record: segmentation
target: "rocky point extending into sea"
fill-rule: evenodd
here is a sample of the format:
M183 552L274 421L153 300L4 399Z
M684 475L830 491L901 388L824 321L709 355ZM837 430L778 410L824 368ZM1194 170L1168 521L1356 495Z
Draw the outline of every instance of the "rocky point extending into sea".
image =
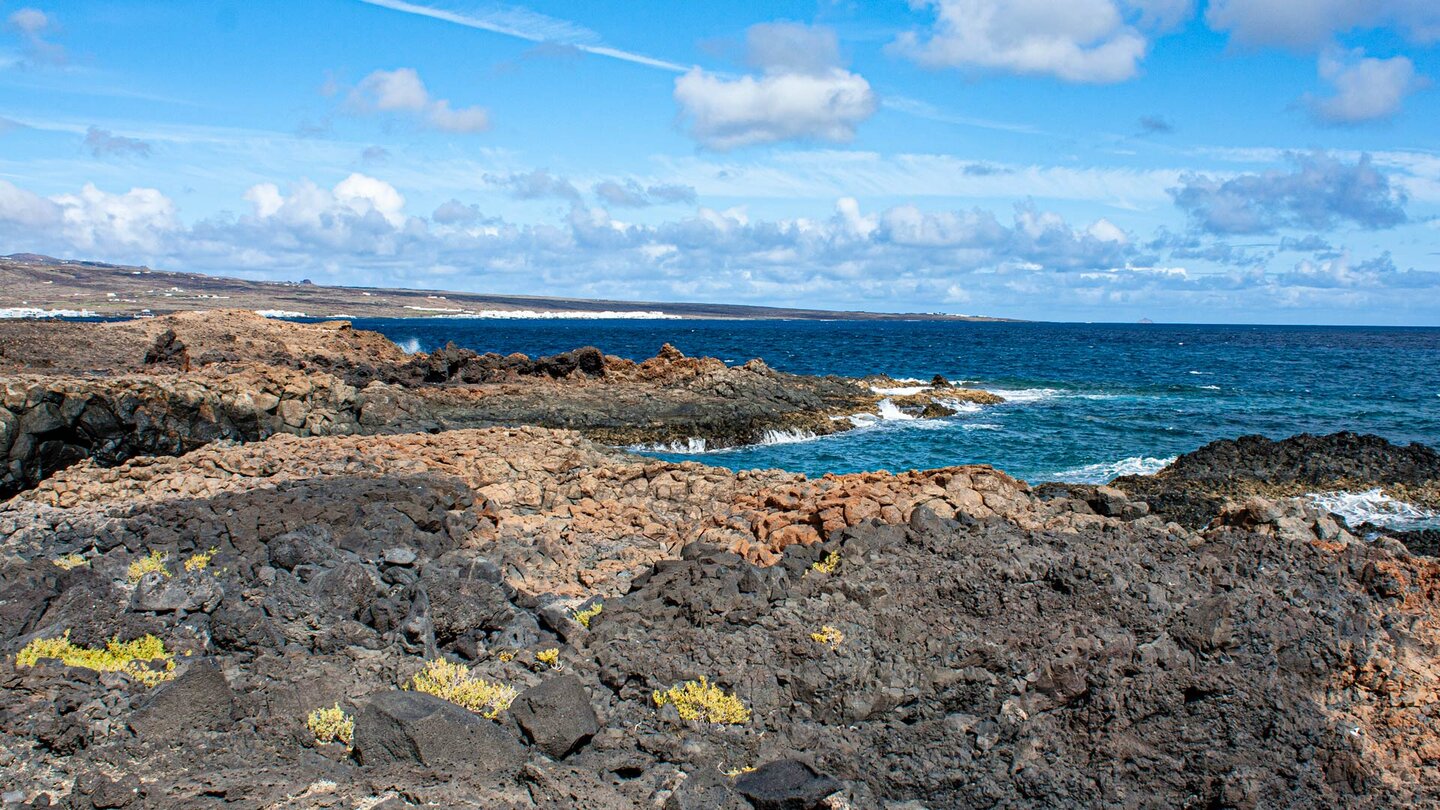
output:
M453 347L417 356L345 323L294 324L228 311L107 324L0 323L0 488L0 757L5 807L470 808L801 808L1405 806L1440 802L1436 537L1347 524L1298 495L1370 487L1423 508L1440 507L1440 453L1353 434L1214 442L1156 474L1094 486L1025 483L987 466L808 477L775 470L740 472L631 455L620 447L704 440L714 447L759 441L778 431L833 432L876 410L890 381L805 377L662 351L638 364L588 348L549 357L482 355ZM929 418L993 394L937 385L893 404Z

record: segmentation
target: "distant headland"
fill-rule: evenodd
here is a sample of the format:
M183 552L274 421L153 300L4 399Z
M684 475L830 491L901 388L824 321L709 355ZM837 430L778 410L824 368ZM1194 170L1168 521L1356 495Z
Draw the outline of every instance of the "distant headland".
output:
M834 320L913 320L1002 321L1008 319L934 313L885 313L701 303L642 302L517 295L499 295L433 290L326 286L307 282L257 281L19 253L0 258L0 314L12 317L130 317L212 309L247 309L279 317L370 318L672 318Z

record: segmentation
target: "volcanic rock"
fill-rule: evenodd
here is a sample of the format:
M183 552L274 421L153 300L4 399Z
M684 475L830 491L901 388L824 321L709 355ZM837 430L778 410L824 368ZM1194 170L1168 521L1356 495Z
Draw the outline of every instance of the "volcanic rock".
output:
M388 691L374 696L361 708L355 720L354 749L357 760L365 766L417 766L441 771L488 775L516 772L524 761L524 750L503 727L444 700L420 692Z
M598 719L582 682L574 675L562 675L550 678L520 694L511 708L511 712L530 741L547 755L555 759L563 758L590 739L600 728Z

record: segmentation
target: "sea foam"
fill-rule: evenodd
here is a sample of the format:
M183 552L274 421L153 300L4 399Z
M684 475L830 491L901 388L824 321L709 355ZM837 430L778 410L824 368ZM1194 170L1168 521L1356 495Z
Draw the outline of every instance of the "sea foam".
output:
M1049 479L1069 483L1104 484L1118 477L1128 475L1153 475L1175 461L1176 457L1161 458L1137 456L1109 462L1094 463L1056 473Z
M1379 488L1359 492L1343 491L1323 493L1311 493L1306 496L1315 506L1340 516L1352 527L1367 523L1394 529L1409 530L1429 528L1440 528L1440 513L1393 498L1383 493Z
M88 310L55 309L51 310L27 307L20 307L16 308L0 308L0 319L39 319L97 317L99 313Z

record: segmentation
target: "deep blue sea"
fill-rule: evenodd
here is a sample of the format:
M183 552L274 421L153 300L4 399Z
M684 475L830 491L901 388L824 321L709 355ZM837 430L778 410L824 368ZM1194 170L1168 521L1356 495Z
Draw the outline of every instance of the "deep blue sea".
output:
M548 354L588 345L631 359L645 359L668 341L688 354L715 356L735 365L758 356L777 369L798 373L930 379L934 374L1002 394L1009 401L940 420L882 420L873 426L808 441L693 454L654 453L662 458L695 460L735 469L776 467L812 474L989 463L1027 480L1104 481L1126 472L1153 472L1171 458L1215 439L1256 433L1278 438L1301 432L1361 431L1440 447L1440 328L1123 325L1023 323L608 320L604 321L360 319L356 327L377 330L411 350L432 350L449 342L481 352Z

